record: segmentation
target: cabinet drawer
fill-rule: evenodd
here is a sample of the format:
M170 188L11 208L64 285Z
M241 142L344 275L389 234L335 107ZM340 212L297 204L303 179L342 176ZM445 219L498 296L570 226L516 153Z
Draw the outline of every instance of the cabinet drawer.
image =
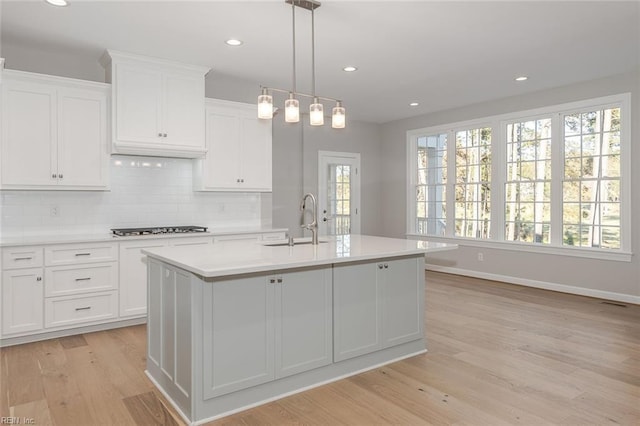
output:
M287 238L285 232L274 232L270 233L266 233L262 234L262 241L275 241L284 240Z
M213 237L208 236L206 237L184 237L171 239L169 242L170 247L171 246L197 245L207 245L213 243Z
M262 235L258 234L232 234L228 235L218 235L213 237L213 243L219 242L228 241L260 241Z
M45 299L45 328L59 327L90 322L101 321L117 317L118 313L118 297L116 291L87 295L58 297Z
M41 267L43 264L43 248L41 247L25 246L27 247L16 247L4 248L2 251L2 265L3 269L14 269L36 267Z
M113 243L96 243L92 244L55 245L45 248L45 266L52 266L113 261L117 260L117 246Z
M117 290L117 270L115 262L106 264L98 264L79 267L70 266L47 268L45 274L45 297L59 296L100 291Z

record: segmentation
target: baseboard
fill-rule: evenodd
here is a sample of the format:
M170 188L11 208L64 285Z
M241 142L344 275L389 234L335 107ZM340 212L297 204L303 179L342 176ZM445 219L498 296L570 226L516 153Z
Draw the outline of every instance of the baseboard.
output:
M430 271L441 272L503 282L513 284L578 295L627 303L640 305L640 296L636 296L625 294L585 288L561 284L509 276L476 271L430 264L426 264L425 269Z

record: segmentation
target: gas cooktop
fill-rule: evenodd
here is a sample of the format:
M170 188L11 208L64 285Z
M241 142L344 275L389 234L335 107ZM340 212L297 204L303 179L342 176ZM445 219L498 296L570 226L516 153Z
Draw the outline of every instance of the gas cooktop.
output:
M127 228L111 229L111 230L115 236L129 236L152 235L162 234L185 233L201 233L207 231L207 227L195 226L167 226L169 227Z

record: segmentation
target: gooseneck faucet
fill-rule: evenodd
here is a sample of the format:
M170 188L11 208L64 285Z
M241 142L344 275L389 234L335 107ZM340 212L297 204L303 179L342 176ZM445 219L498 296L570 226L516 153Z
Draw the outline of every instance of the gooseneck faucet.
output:
M303 219L304 217L304 211L306 206L306 202L307 198L310 198L312 202L312 207L313 221L309 224L305 224L300 227L310 230L312 233L312 245L318 245L318 234L317 211L317 201L315 196L311 192L304 195L299 209L303 212Z

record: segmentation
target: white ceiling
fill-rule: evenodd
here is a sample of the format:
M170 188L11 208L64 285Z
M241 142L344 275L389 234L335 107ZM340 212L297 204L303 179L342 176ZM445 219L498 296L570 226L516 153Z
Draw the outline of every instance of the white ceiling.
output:
M325 1L315 13L317 94L344 100L349 118L379 123L631 71L640 66L640 3L636 1L532 1L468 1ZM107 48L166 58L211 67L213 75L228 75L260 84L288 89L291 85L292 51L291 7L282 0L240 1L114 1L69 0L70 6L63 8L52 7L40 0L1 0L1 42L87 56L87 60L97 60ZM297 32L298 91L310 91L310 12L297 8ZM244 40L242 47L229 47L223 41L232 37ZM341 70L346 65L358 66L358 72L346 73ZM529 80L523 83L514 82L514 76L529 75ZM407 105L412 101L420 102L420 106L412 108Z

